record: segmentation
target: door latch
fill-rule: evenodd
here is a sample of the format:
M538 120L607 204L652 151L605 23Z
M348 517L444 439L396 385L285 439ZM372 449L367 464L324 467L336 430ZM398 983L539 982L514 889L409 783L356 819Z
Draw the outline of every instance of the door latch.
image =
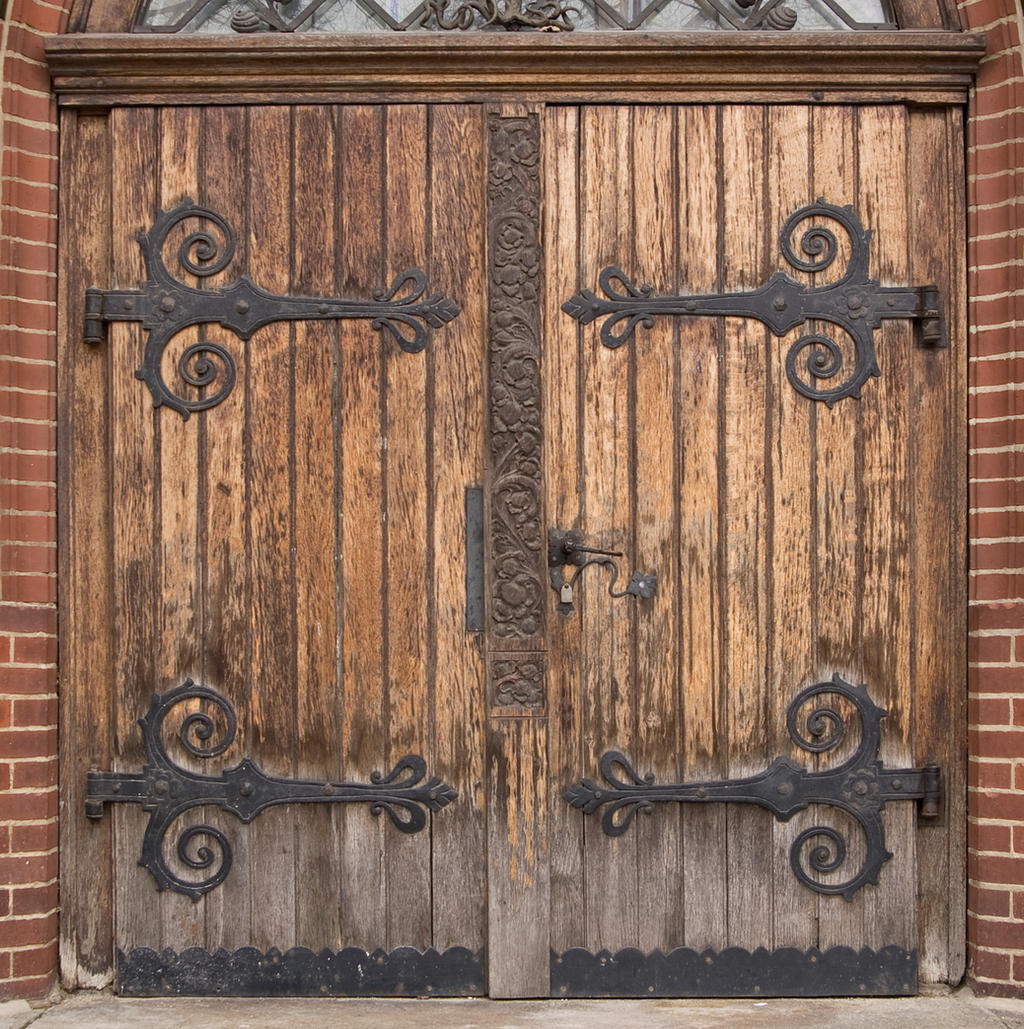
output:
M657 575L634 570L624 590L617 591L615 587L620 575L618 564L614 559L624 556L622 552L585 545L583 534L577 530L550 529L548 536L548 557L549 573L552 589L559 595L558 610L563 613L569 613L574 607L575 587L584 569L592 565L601 565L610 568L611 578L608 588L609 595L614 598L620 598L628 595L646 599L654 595L657 583ZM567 566L575 569L569 578L565 575Z

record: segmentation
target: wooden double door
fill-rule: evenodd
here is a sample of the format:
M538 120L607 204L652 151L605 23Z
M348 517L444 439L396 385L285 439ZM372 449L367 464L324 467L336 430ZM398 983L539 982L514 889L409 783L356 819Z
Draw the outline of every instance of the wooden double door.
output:
M956 111L873 105L516 106L404 105L135 107L65 113L62 129L61 555L65 957L82 983L114 976L124 992L488 993L497 996L915 991L918 978L957 981L962 967L964 392L961 140ZM758 318L643 309L648 299L754 292L781 270L808 291L826 289L860 253L858 223L871 277L887 288L935 283L947 347L921 347L919 323L895 317L871 332L878 366L851 395L820 397L859 367L851 337L815 319L777 336ZM766 803L715 800L714 788L762 773L777 757L817 774L853 761L865 781L778 818ZM878 769L917 771L940 766L940 816L923 822ZM849 788L888 792L881 859ZM299 296L324 299L249 332L251 305ZM193 325L183 311L202 292L236 312ZM788 262L782 227L821 197L830 206L792 229ZM704 783L704 795L651 796L651 787ZM644 595L617 596L634 570L652 576ZM865 720L882 727L876 753L860 750ZM583 289L609 308L562 310ZM877 883L835 892L873 865ZM229 290L245 275L270 298ZM824 687L786 722L801 689Z

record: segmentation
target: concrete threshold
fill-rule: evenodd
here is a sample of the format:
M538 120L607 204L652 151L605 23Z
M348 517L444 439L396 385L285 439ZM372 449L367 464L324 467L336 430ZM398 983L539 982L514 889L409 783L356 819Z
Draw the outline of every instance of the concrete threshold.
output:
M225 998L123 999L104 992L77 992L39 1009L18 1001L0 1004L0 1029L174 1029L512 1029L783 1029L1024 1029L1024 1001L976 997L968 988L935 995L898 999L790 999L723 1001L661 1000L544 1001L337 999L229 999Z

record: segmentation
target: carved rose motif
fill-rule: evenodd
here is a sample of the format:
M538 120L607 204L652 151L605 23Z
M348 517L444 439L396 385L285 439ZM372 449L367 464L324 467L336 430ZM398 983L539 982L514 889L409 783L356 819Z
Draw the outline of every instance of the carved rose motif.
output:
M492 674L494 685L493 700L494 706L522 707L535 708L543 706L543 662L541 658L531 656L516 660L507 660L495 661L492 667Z

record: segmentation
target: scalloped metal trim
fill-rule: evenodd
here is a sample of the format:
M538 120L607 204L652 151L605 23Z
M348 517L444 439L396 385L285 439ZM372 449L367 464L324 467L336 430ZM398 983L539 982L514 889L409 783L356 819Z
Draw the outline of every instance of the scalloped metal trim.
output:
M352 946L336 952L326 948L318 952L298 947L283 952L273 947L265 953L252 946L229 952L221 948L213 952L195 946L178 953L169 948L159 953L148 947L117 951L116 992L126 996L227 996L250 997L347 996L432 997L483 996L485 989L483 952L456 946L442 952L432 949L421 952L411 947L399 947L389 953L381 949L368 952Z
M876 950L835 946L824 951L814 948L804 951L794 948L744 950L735 946L717 951L680 948L665 954L658 950L647 954L635 949L623 949L613 954L606 949L594 954L582 948L573 948L560 955L551 951L551 996L563 998L698 997L814 997L837 996L906 996L918 993L918 950L907 950L894 944Z

